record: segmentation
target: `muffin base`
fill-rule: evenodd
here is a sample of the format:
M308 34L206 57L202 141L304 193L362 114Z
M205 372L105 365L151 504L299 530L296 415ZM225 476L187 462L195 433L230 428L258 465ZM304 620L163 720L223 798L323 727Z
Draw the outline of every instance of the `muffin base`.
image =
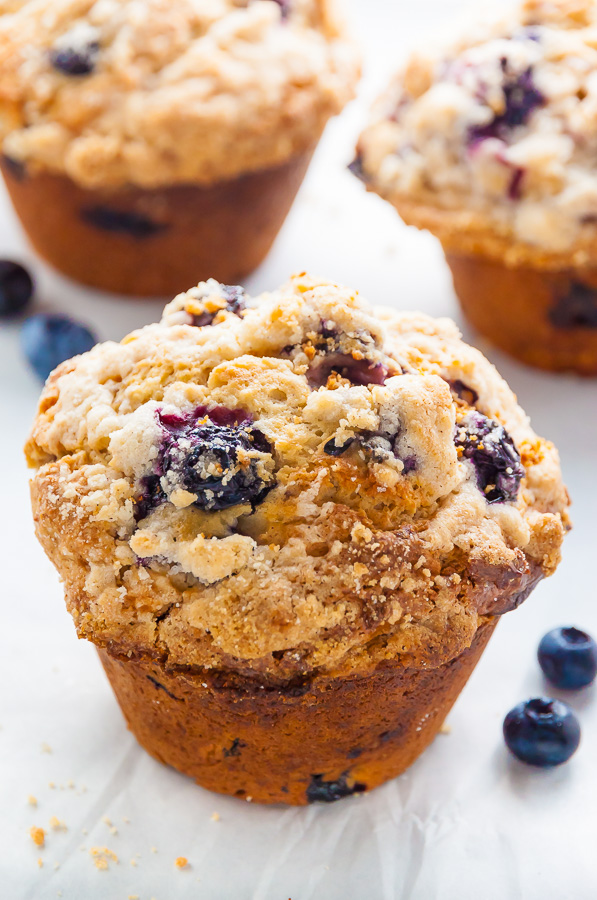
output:
M101 648L98 653L129 727L141 745L156 759L192 777L198 784L213 791L259 802L301 805L320 800L328 802L373 788L402 773L430 744L477 663L497 623L497 617L483 621L470 648L440 668L424 669L385 664L366 675L339 677L317 676L303 684L282 688L258 683L253 679L209 671L168 671L157 661L120 658Z
M498 347L520 360L533 366L553 371L568 371L588 376L597 375L597 268L552 270L521 266L509 267L480 256L454 254L446 250L446 258L452 272L455 290L465 314L476 329Z
M291 207L315 148L314 144L282 165L207 186L184 184L150 190L131 186L110 190L89 190L80 187L67 177L48 173L30 173L6 157L0 164L13 205L35 250L59 271L77 281L106 291L143 296L172 296L211 276L224 283L237 283L257 267L268 252Z

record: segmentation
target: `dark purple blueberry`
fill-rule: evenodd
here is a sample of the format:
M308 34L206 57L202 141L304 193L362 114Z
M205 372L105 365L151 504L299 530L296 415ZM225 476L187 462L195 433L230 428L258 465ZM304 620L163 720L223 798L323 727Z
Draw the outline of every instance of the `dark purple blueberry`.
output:
M227 304L222 308L227 311L239 316L246 307L246 293L241 286L236 286L220 285L221 293ZM200 314L192 316L192 325L198 327L204 327L212 324L215 317L220 310L213 312L206 311Z
M349 773L343 773L340 778L334 781L324 781L322 774L316 774L311 776L311 782L307 789L306 795L308 803L319 802L334 802L348 796L365 792L368 787L363 783L355 782L351 785L348 784L348 777Z
M404 467L402 473L404 475L411 473L417 469L417 460L415 456L408 456L402 460Z
M512 129L526 124L533 111L545 103L545 98L534 84L532 67L530 67L520 74L513 76L509 76L507 70L507 59L502 59L502 67L504 74L504 81L502 86L505 107L503 113L495 116L492 121L483 126L476 126L471 129L470 136L473 142L481 139L494 138L507 139Z
M23 182L27 176L27 172L25 164L21 161L3 154L2 158L2 162L5 169L13 179L19 182Z
M353 161L347 167L350 172L357 178L364 183L367 183L367 177L364 171L362 155L358 154Z
M385 366L379 363L373 363L366 359L355 360L350 354L336 353L330 353L318 364L310 368L307 374L307 378L310 384L315 387L325 386L330 375L334 373L356 385L366 386L371 384L383 385L389 376L389 371Z
M222 510L243 502L255 504L261 501L274 484L266 482L260 474L258 459L245 456L250 450L271 455L271 445L259 430L251 426L245 413L219 407L208 412L208 419L203 418L205 412L201 407L190 416L180 416L158 412L158 420L164 429L164 437L158 459L157 476L198 496L194 504L203 510ZM155 496L149 501L149 508L162 500L159 490L165 486L160 479L160 489L154 486Z
M134 514L137 522L145 518L158 506L167 501L167 497L161 486L161 478L159 474L152 474L141 479L141 494L137 499Z
M586 633L574 627L560 627L548 632L541 640L538 650L539 663L547 679L558 688L570 690L580 689L589 685L594 681L597 674L597 642Z
M72 357L90 350L96 342L96 338L88 328L66 316L60 315L37 314L24 321L21 330L21 347L29 363L41 379L45 381L51 372L62 362Z
M573 329L577 328L590 329L597 329L597 291L579 282L572 282L569 291L558 298L555 306L550 310L549 319L555 327L563 329Z
M476 470L478 488L484 495L488 503L505 502L516 500L524 471L519 454L511 438L502 425L475 411L468 414L457 424L455 434L455 443L460 452L461 457L472 462Z
M521 761L527 764L543 768L550 768L564 763L574 754L580 743L581 732L578 720L568 705L559 700L543 697L531 699L516 706L505 717L503 728L504 739L509 750Z
M458 379L449 382L450 388L456 395L470 406L474 406L478 401L479 397L478 393L467 385L460 379Z
M142 239L150 237L168 227L165 223L158 223L143 215L133 212L114 209L106 206L99 205L91 207L83 208L80 213L82 219L88 224L101 230L128 235L136 239Z
M33 293L33 281L28 271L20 264L10 260L0 260L0 317L7 317L15 315L23 311L31 300Z
M324 446L324 454L334 457L338 457L344 454L354 442L356 438L349 438L343 445L337 446L335 438L331 438Z
M96 42L89 42L77 47L65 47L51 51L50 60L52 67L63 74L69 76L83 76L93 73L99 51L99 44Z

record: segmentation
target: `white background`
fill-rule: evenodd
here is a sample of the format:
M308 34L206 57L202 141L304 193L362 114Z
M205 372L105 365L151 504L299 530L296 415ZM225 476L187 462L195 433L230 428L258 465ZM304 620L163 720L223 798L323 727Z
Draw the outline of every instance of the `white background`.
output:
M571 764L550 772L527 769L509 757L500 738L503 714L519 700L547 691L536 662L536 645L544 632L555 625L573 623L597 633L595 554L597 384L532 372L478 342L511 383L539 432L557 443L574 503L575 529L567 541L563 566L520 610L505 617L472 679L449 718L452 734L442 735L406 775L365 797L304 809L262 808L208 793L144 755L127 731L91 645L78 641L64 608L57 576L34 539L21 448L34 413L39 386L20 356L16 323L0 329L1 475L0 545L3 559L0 641L0 897L7 900L44 900L60 896L85 900L208 898L218 900L584 900L597 897L596 823L597 797L596 689L567 698L582 719L583 741ZM361 99L329 128L296 205L268 260L247 283L252 292L277 286L293 271L305 269L356 286L370 301L454 316L468 339L476 340L460 317L442 255L433 238L404 228L391 208L365 191L345 170L368 102L409 48L426 39L430 24L440 29L461 4L452 0L351 0L356 31L368 55ZM117 338L160 315L161 303L100 296L60 279L31 256L3 196L0 200L0 253L28 260L38 280L38 309L65 310L94 325L102 338ZM47 828L52 815L66 822L68 831L49 831L45 848L39 852L27 835L32 824ZM109 847L121 860L108 871L97 871L88 852L92 846ZM172 863L183 854L191 867L179 872ZM37 809L26 804L29 793L38 799ZM113 835L103 817L109 817L119 833Z

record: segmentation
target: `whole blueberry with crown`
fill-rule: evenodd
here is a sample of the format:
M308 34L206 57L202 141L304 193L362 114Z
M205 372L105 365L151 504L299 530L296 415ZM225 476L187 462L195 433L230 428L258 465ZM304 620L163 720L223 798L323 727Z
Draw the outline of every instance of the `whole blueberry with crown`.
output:
M592 684L597 675L597 644L593 638L585 632L573 626L554 628L542 638L538 650L538 660L547 679L559 689L576 690Z
M540 696L521 703L512 709L505 718L503 728L504 737L509 750L523 763L542 768L551 768L567 762L576 751L580 743L581 733L579 722L569 706L562 701Z

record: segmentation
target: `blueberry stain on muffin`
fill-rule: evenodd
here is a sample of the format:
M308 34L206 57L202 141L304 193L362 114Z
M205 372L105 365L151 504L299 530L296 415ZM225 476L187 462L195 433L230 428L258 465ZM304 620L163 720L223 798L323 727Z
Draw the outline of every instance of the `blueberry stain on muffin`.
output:
M246 308L246 293L242 287L237 285L219 285L219 296L209 296L202 301L198 301L191 313L191 325L198 327L210 326L221 312L230 312L239 317ZM203 309L197 308L202 306Z
M157 222L140 213L115 209L104 205L82 208L81 217L85 223L104 231L126 235L138 239L145 239L163 231L168 227L166 223Z
M473 127L470 132L472 142L489 138L497 138L507 141L512 131L516 128L526 124L534 111L545 103L545 99L534 83L532 66L520 73L512 75L508 70L508 61L504 56L500 61L501 67L504 77L502 88L504 100L504 111L498 114L486 125Z
M478 488L484 495L489 504L516 501L524 471L519 454L512 439L503 426L478 412L467 414L456 426L455 443L461 459L469 460L475 467Z
M243 748L247 745L237 737L232 742L230 746L223 748L223 755L227 758L240 756L242 747Z
M341 775L339 779L327 782L322 774L316 774L312 775L311 782L307 789L307 799L308 803L321 802L330 803L357 794L361 794L367 790L367 785L357 781L352 783L349 779L349 773L347 772Z
M163 430L163 438L158 457L156 472L145 479L143 496L138 509L145 513L166 500L176 491L192 495L192 504L205 511L222 510L240 504L258 504L273 486L271 471L264 464L264 460L273 464L270 443L258 429L251 427L245 413L218 408L208 413L201 408L190 415L179 415L160 412L158 418Z
M554 326L561 329L597 329L597 290L579 282L573 282L567 293L559 297L549 313L549 319Z
M461 400L469 406L475 406L479 399L478 392L469 386L460 379L456 379L448 382L453 393Z

